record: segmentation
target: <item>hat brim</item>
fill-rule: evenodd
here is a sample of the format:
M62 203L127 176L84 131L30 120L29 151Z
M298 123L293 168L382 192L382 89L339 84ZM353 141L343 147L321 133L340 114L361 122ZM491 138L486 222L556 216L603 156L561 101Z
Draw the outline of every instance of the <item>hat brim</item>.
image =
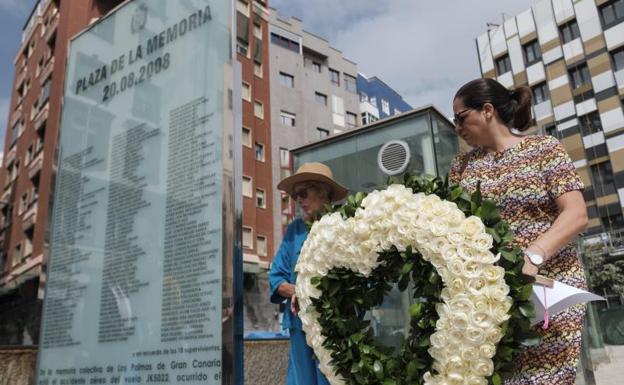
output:
M308 172L303 172L301 173L297 173L285 178L277 184L277 188L290 194L292 194L294 186L298 183L313 181L321 182L330 186L332 190L332 202L343 200L348 194L348 189L339 184L330 178L326 177L325 175Z

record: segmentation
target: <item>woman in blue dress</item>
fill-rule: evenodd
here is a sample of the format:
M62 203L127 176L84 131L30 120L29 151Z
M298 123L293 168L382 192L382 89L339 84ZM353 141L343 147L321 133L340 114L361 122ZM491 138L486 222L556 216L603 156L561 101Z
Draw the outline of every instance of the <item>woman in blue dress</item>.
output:
M313 358L313 352L306 342L300 318L296 315L298 311L295 290L296 274L294 270L303 244L308 234L305 221L313 220L318 212L324 208L325 204L341 200L347 195L347 189L334 181L331 169L322 163L304 163L294 174L284 179L277 185L278 189L287 192L300 207L304 218L297 218L288 227L280 247L273 260L269 276L271 302L278 303L287 302L282 323L283 329L288 329L290 334L290 343L287 379L286 385L328 385L328 381L318 368L318 364Z

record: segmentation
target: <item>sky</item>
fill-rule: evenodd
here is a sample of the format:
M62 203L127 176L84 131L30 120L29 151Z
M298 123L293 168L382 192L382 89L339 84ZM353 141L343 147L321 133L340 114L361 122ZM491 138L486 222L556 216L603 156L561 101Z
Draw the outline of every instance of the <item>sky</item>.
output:
M480 76L475 38L487 29L486 23L501 24L503 19L517 14L529 8L536 1L530 0L293 0L269 0L269 4L278 10L283 17L295 16L303 20L305 30L328 39L331 45L343 51L345 57L358 63L358 70L368 76L377 76L401 94L407 102L416 107L433 104L450 116L452 99L456 90L465 82ZM20 44L21 30L36 0L0 0L0 88L0 138L4 138L7 123L14 69L13 61Z
M13 61L21 43L21 35L22 29L32 9L35 0L0 0L0 103L0 144L0 153L4 144L5 130L8 123L8 112L14 73L14 66Z
M487 30L487 23L502 24L503 16L507 19L531 7L537 1L525 0L313 0L269 0L270 6L277 9L282 17L295 16L303 20L305 30L324 37L347 58L358 63L358 71L368 76L377 76L401 94L406 101L415 107L433 104L448 115L452 113L452 98L459 87L465 83L480 76L480 72L475 39Z

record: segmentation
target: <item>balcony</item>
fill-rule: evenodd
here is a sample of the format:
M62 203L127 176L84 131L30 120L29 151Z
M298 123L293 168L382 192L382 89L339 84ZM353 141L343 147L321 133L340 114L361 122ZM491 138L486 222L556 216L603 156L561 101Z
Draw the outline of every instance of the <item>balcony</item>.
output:
M55 61L54 57L51 57L48 61L40 75L41 83L45 82L53 71L54 67L54 63Z
M34 179L40 172L42 168L44 152L42 150L36 157L36 158L32 160L28 166L28 173L29 179Z
M34 119L34 123L33 124L35 131L40 131L38 130L46 125L44 124L47 120L49 112L49 101L37 114Z
M44 40L47 44L48 43L54 35L57 29L59 22L60 16L59 18L60 13L56 13L56 14L53 19L48 25L44 36Z
M5 165L9 165L15 160L16 154L16 146L13 146L7 155L5 161L6 161Z
M38 204L36 201L23 215L22 218L22 226L24 231L27 231L33 228L36 223Z
M21 104L20 104L16 110L12 113L12 116L9 125L10 128L14 127L17 122L22 118L22 114L23 108Z

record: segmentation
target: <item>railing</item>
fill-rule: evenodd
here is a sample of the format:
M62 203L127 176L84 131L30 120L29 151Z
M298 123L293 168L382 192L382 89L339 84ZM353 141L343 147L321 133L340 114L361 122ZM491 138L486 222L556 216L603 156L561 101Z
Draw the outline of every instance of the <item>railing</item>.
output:
M30 164L28 167L28 171L29 179L33 179L40 171L42 169L44 152L43 151L39 153L39 154Z
M585 237L580 240L579 246L580 252L587 256L600 255L620 256L624 255L624 228Z

